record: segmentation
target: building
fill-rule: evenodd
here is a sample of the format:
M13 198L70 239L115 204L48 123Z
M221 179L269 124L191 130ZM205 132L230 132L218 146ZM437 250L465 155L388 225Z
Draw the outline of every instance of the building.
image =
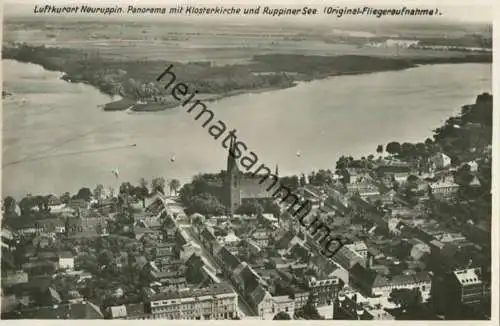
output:
M334 277L323 279L318 279L311 277L307 285L313 303L319 306L332 304L340 289L344 285L338 277Z
M293 317L295 312L295 304L294 299L289 297L290 296L277 296L273 297L273 306L272 311L274 315L275 315L280 312L284 312Z
M251 293L249 297L249 301L257 312L258 316L262 319L268 320L273 318L274 316L273 312L275 308L275 302L273 298L267 290L266 291L262 285L258 285Z
M180 258L181 260L186 261L194 254L201 255L202 250L200 246L194 242L190 242L183 245L182 246L180 253Z
M462 304L473 304L481 301L486 294L486 289L481 277L481 270L478 268L467 268L469 269L455 270L453 273L455 283L450 292L450 297L453 297L453 299L458 300Z
M446 155L442 153L438 153L432 157L431 160L433 169L436 170L443 169L448 167L451 166L451 158Z
M206 288L199 289L188 291L181 291L160 293L152 297L147 304L146 312L151 314L153 319L180 319L201 320L199 319L210 320L231 319L237 316L238 296L229 285L225 283L220 283Z
M8 271L4 272L1 278L2 286L3 287L7 287L15 285L20 284L28 283L28 274L25 272L21 271L12 271L14 272Z
M269 230L263 227L259 227L257 228L251 232L250 238L255 244L261 248L265 248L269 246L272 237Z
M106 218L102 215L98 213L96 214L84 213L82 214L81 215L81 228L82 232L94 233L100 235L100 234L104 234L106 233L106 229L107 223Z
M395 39L387 39L385 43L386 47L390 47L407 48L414 47L418 46L419 42L419 40L413 40Z
M357 294L353 293L340 293L336 299L333 306L333 320L374 320L373 316L366 310L363 308L362 304L358 302Z
M2 314L2 319L50 319L54 320L59 319L103 319L104 317L99 307L91 302L86 301L79 303L73 303L40 307L32 307L15 311L7 314Z
M63 252L59 254L59 268L73 270L74 268L74 257L72 253L68 252Z
M350 196L354 195L358 195L363 198L368 198L376 196L379 196L380 194L378 187L374 185L371 181L363 181L365 182L355 183L351 183L346 185L347 189L347 195Z
M439 181L429 184L429 188L430 188L432 194L438 196L449 196L454 194L458 191L459 187L459 185L451 181L447 180L439 180Z
M366 257L354 250L356 248L352 246L347 248L347 244L339 249L336 253L333 258L339 265L348 270L355 266L353 265L359 264L362 266L366 266Z
M251 199L254 200L267 200L272 198L273 191L270 191L274 185L278 183L278 167L273 175L269 169L262 165L262 170L267 170L265 175L255 174L245 174L240 171L237 164L236 159L232 153L236 153L236 145L233 138L229 148L227 164L226 178L224 182L223 192L226 198L225 202L228 208L230 215L234 215L235 211L240 207L243 201ZM256 172L261 169L259 168Z
M367 268L365 268L358 264L357 264L349 271L351 286L361 291L365 295L369 297L382 297L389 298L392 291L396 289L419 289L421 293L423 302L427 301L430 297L432 283L429 273L424 271L409 275L397 275L391 278L386 278L375 271Z
M1 243L2 249L5 249L10 251L16 248L15 247L14 245L15 243L14 239L13 234L8 228L4 227L2 227L1 232Z

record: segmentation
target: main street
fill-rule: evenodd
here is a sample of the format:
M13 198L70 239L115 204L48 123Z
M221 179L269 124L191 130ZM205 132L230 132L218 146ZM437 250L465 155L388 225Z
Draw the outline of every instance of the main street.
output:
M201 248L201 256L209 268L206 269L207 274L212 278L214 282L219 283L223 281L216 275L209 270L221 271L222 269L203 245L200 240L193 231L192 225L188 224L181 224L174 220L174 222L178 228L184 230L189 239L185 239L197 245ZM172 216L176 213L183 211L183 208L176 202L174 197L159 196L167 213ZM227 281L238 295L238 315L242 320L246 316L251 316L255 315L252 310L239 293L232 285L228 279Z
M208 252L194 232L191 226L183 226L183 228L190 239L189 240L196 244L200 246L201 250L201 255L213 270L217 270L221 271L223 269L215 261L210 253ZM241 318L245 316L251 316L255 315L252 310L242 297L241 295L238 295L238 312ZM233 287L234 291L239 294L239 292ZM227 282L232 285L229 279ZM214 279L215 282L220 282L220 280L218 281ZM218 277L215 278L219 279Z

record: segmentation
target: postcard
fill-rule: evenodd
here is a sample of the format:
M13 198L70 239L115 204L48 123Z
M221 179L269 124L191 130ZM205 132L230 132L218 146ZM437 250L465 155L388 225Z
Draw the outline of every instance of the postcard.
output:
M90 319L250 323L254 320L299 322L335 321L469 321L498 322L498 245L495 236L498 197L494 185L494 139L493 82L493 2L365 1L159 1L61 1L7 0L4 6L2 53L2 212L1 319Z

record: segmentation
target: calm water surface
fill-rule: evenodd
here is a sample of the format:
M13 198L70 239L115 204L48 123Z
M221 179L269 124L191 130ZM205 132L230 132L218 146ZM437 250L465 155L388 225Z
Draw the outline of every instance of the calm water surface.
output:
M61 73L45 71L41 66L3 60L4 87L15 95L3 101L3 171L2 180L3 196L9 194L18 197L27 194L73 192L83 186L94 187L98 182L110 186L117 186L111 171L116 168L120 171L120 181L128 180L135 183L142 177L149 179L160 176L188 181L195 173L219 171L225 167L226 151L183 108L154 113L103 112L98 106L108 102L109 98L90 86L81 84L70 84L59 79ZM422 141L432 135L432 131L451 115L458 113L462 105L473 102L480 92L491 92L491 64L460 64L426 66L402 71L338 77L302 84L294 88L258 94L247 94L207 104L228 127L237 129L237 134L259 157L261 162L270 166L279 165L280 174L300 173L322 168L333 168L338 157L342 154L356 156L373 154L377 145L393 141ZM136 143L136 147L116 148ZM47 157L40 160L29 160L41 156ZM21 159L21 163L5 165ZM81 153L77 155L63 155L69 153Z

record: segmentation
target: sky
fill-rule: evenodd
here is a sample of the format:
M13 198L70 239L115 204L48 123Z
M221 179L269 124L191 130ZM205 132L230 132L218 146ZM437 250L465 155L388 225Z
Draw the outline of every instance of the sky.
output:
M214 0L181 1L177 0L138 0L132 1L128 0L87 0L83 1L65 0L54 0L50 1L36 0L4 0L4 6L5 16L31 15L35 4L39 5L76 5L87 4L101 7L108 6L126 6L130 5L139 6L152 6L169 7L179 5L214 6L229 6L233 5L248 6L274 6L278 7L289 6L312 6L320 8L326 5L331 6L360 6L381 7L386 6L399 8L403 6L410 7L438 8L445 14L442 16L448 19L478 22L492 22L493 18L493 4L495 0L471 0L467 1L459 0L409 0L405 1L401 0L367 0L363 1L357 0L326 1L322 0L237 0L218 1Z

